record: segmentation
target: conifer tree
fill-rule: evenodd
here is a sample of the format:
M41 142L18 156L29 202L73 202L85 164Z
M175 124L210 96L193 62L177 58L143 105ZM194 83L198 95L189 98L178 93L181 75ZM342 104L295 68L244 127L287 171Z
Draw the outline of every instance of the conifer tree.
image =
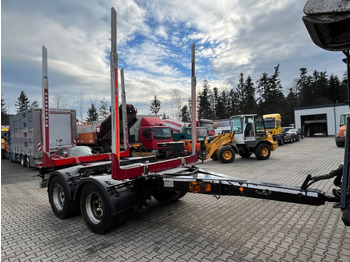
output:
M30 103L28 98L24 92L25 91L21 91L20 95L19 95L18 99L15 103L15 105L17 109L17 113L19 113L28 109L29 109L29 103Z

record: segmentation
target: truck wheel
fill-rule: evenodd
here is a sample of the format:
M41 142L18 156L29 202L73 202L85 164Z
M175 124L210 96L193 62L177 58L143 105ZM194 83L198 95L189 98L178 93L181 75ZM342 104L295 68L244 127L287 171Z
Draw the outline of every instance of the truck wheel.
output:
M243 158L249 158L251 155L251 153L246 151L243 151L238 154Z
M31 167L30 164L30 157L28 156L26 156L26 165L29 169Z
M235 153L232 147L226 146L221 148L220 148L218 152L218 156L222 163L230 163L234 161L235 157Z
M48 191L49 199L50 204L53 211L58 218L64 219L69 218L69 217L78 213L79 209L78 201L76 200L72 200L68 198L68 191L66 187L65 188L65 184L61 178L57 176L55 176L50 182Z
M255 149L255 155L257 159L262 160L267 160L270 156L271 153L270 148L267 144L263 143L260 143Z
M87 183L83 188L81 193L80 202L80 206L82 215L87 226L91 231L97 234L102 234L109 230L114 224L112 219L114 218L111 214L110 206L109 205L108 200L101 189L96 185L92 183Z
M181 198L186 195L186 192L173 191L159 190L154 190L152 194L155 199L162 204L168 204L177 200Z
M281 146L284 145L284 138L282 137L279 141L279 145Z
M21 166L26 167L26 157L22 155L20 157L20 162Z

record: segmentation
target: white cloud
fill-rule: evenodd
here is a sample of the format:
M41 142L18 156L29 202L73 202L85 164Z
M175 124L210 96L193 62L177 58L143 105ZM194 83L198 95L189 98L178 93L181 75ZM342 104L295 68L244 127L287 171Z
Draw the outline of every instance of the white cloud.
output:
M139 105L140 110L148 112L150 103L155 93L164 103L166 113L170 115L171 88L181 88L187 90L189 95L191 62L190 45L196 42L196 69L199 88L206 77L213 86L225 88L235 84L240 72L251 75L255 82L263 72L271 73L275 65L280 64L282 84L288 85L298 76L300 67L307 67L311 72L315 69L341 75L346 70L340 59L342 55L323 51L313 44L301 20L303 4L295 0L278 1L274 0L219 1L199 0L187 1L173 0L133 1L111 0L118 13L118 47L120 67L125 67L127 94L128 101ZM2 91L8 104L13 104L22 89L26 92L31 101L41 97L41 45L48 47L49 65L49 82L53 93L60 92L71 106L75 106L80 89L85 91L87 103L92 99L105 97L108 101L110 94L109 63L110 41L110 3L103 0L71 1L67 0L55 1L34 0L28 1L13 0L2 2Z

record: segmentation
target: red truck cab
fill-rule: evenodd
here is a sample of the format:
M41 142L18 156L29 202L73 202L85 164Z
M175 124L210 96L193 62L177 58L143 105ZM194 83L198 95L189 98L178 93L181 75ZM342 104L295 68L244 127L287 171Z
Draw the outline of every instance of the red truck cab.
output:
M165 126L164 122L158 117L154 116L149 116L141 118L141 125L139 137L140 137L140 141L139 141L146 150L149 151L155 152L157 157L162 156L167 156L168 149L168 143L172 141L173 139L172 133L170 127Z

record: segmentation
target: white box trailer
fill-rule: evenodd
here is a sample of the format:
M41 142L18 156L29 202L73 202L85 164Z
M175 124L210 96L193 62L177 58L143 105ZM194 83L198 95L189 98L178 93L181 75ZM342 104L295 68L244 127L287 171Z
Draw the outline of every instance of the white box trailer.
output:
M42 109L29 109L11 117L10 118L10 131L9 156L11 161L20 162L23 166L36 167L42 166L43 143L42 128ZM49 114L49 122L50 128L49 133L50 141L50 150L54 150L64 146L71 146L76 144L77 139L76 116L76 111L68 109L50 109Z

